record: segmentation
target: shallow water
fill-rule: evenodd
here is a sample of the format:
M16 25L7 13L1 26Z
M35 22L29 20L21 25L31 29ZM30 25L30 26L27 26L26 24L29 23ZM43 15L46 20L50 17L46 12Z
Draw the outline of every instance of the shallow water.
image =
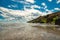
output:
M57 29L59 28L54 28L54 31L52 28L56 26L58 25L53 25L49 24L48 26L48 24L44 24L34 23L35 24L31 23L0 23L0 40L60 40L60 30Z

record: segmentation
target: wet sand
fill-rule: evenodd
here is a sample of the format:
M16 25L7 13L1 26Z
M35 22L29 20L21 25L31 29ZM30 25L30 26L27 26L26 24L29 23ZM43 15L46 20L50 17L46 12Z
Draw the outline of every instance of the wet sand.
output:
M60 30L58 30L58 28L51 28L51 27L42 27L42 26L36 26L36 25L33 25L33 24L31 25L31 24L20 24L20 23L13 23L11 24L9 23L9 24L6 23L6 24L0 24L0 40L60 40ZM32 25L33 25L33 26Z

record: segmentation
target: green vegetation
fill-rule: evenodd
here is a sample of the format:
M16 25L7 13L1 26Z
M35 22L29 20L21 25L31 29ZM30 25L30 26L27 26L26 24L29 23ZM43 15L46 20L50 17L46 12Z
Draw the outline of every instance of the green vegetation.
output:
M56 20L60 19L60 12L55 12L57 13L52 13L45 16L41 16L36 19L30 21L27 23L46 23L55 24Z
M52 23L56 23L55 22L58 18L58 16L56 16L55 18L54 16Z

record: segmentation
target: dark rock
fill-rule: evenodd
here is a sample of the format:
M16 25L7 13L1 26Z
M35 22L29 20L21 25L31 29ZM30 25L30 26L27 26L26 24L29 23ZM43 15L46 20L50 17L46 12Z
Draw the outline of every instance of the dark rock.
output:
M56 20L55 23L56 25L60 25L60 18Z

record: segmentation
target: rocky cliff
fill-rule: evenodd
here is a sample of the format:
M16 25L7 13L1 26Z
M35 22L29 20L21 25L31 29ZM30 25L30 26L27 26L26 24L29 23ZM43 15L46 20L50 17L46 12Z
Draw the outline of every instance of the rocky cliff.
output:
M60 25L60 11L58 12L52 13L44 16L40 16L37 18L33 20L27 22L30 23L47 23Z

